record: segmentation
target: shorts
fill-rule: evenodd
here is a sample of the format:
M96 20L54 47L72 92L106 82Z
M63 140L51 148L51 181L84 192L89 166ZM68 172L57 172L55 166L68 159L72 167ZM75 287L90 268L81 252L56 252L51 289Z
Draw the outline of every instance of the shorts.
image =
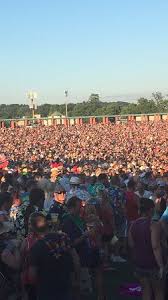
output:
M127 225L127 220L124 218L119 217L121 216L116 215L115 218L116 234L117 237L120 238L124 238L126 237Z
M108 235L104 234L102 237L102 242L103 242L107 243L111 241L114 235L115 234Z
M100 253L99 249L93 249L91 252L89 259L89 268L94 269L95 269L101 266L102 262L100 255Z
M90 248L90 250L87 254L83 255L82 254L81 258L79 254L81 266L83 268L89 268L93 269L98 268L101 264L101 259L100 252L98 248Z
M119 238L126 238L127 234L126 235L127 227L127 223L126 222L121 224L119 224L121 225L117 227L116 232L116 236Z

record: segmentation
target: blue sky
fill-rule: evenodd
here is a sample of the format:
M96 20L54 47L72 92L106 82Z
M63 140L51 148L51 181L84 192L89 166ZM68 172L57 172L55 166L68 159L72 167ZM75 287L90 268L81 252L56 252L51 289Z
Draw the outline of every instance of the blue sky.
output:
M141 95L149 95L155 91L161 91L168 94L168 20L167 16L168 6L168 0L73 0L4 0L0 0L0 103L26 103L26 91L35 90L39 95L39 102L64 103L64 90L69 88L69 101L80 101L88 98L89 94L93 92L100 93L103 100L111 96L115 99L134 99Z

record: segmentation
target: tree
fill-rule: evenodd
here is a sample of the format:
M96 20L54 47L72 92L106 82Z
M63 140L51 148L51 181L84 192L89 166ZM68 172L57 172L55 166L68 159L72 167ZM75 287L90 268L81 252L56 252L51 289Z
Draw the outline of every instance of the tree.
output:
M139 114L163 112L168 112L168 99L161 94L163 93L158 92L151 95L153 96L151 99L143 98L138 99L137 103L131 103L119 101L117 102L113 101L107 102L102 102L100 99L99 94L91 94L88 101L84 101L80 103L68 103L68 114L70 117L81 116L92 116L107 115L130 114ZM9 118L19 118L24 116L31 117L31 112L28 105L10 104L12 105L0 104L0 118L8 119ZM39 106L38 105L37 112L39 115L40 113L42 117L46 117L50 115L56 111L60 112L62 115L65 115L65 104L54 104L52 105L47 103Z
M99 103L100 101L100 99L99 94L91 94L89 98L88 102L93 103Z
M131 103L126 106L122 108L121 113L122 114L136 114L140 113L138 109L138 105L135 103Z
M139 113L143 114L141 113L153 113L157 112L157 107L155 102L152 98L152 100L149 100L145 98L140 98L139 100L138 98L137 104L137 108L139 112Z
M38 106L37 113L41 114L44 118L45 117L49 116L50 112L50 109L51 105L49 104L43 104L45 105Z
M157 93L153 93L152 95L157 106L157 111L160 112L164 112L166 110L167 104L165 101L165 99L161 92L155 92Z
M155 92L157 93L152 93L152 95L157 104L158 104L164 100L164 98L161 92Z

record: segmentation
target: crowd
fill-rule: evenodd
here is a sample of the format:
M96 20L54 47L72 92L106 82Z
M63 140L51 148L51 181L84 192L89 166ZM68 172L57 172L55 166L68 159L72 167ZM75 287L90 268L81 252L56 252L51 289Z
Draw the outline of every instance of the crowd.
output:
M86 162L94 164L97 162L104 162L108 164L108 167L112 167L112 171L123 170L123 172L135 171L148 167L152 168L153 172L167 172L167 145L168 135L167 137L168 121L159 121L161 122L147 123L111 124L105 125L101 124L91 125L87 124L80 126L70 126L68 129L63 126L47 126L15 128L16 129L6 128L0 130L1 146L1 152L5 153L11 162L11 166L18 164L27 163L25 164L36 162L48 166L48 162L54 161L58 158L68 165L78 162L81 166L86 165Z
M111 269L111 263L131 263L134 267L135 275L141 286L143 300L166 300L167 265L168 251L167 243L168 235L168 195L167 132L168 123L162 121L156 123L91 125L73 126L68 128L60 126L56 127L33 127L9 129L1 129L0 134L1 139L0 188L0 300L12 299L35 300L70 300L87 299L91 295L95 294L96 299L102 300L107 299L104 287L104 273Z

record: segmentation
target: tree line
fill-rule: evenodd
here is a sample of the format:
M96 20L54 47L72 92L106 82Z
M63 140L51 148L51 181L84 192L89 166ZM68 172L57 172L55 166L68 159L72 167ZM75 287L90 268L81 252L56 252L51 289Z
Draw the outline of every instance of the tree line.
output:
M68 103L68 116L70 117L74 116L109 115L132 114L143 114L147 113L168 112L168 96L163 96L161 92L157 92L153 93L150 99L144 98L140 98L136 103L132 103L120 101L114 102L116 101L105 102L101 101L98 94L91 94L88 100L80 103ZM8 119L13 118L31 117L31 111L28 105L20 104L12 104L8 105L4 104L0 104L0 118ZM41 117L46 117L58 112L63 115L65 115L65 104L44 104L37 107L36 113L41 115Z

